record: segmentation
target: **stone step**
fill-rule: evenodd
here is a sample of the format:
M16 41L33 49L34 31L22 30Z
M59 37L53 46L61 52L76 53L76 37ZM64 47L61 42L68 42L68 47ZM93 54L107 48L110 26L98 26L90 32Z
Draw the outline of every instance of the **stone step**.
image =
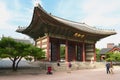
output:
M70 63L72 64L71 70L75 70L84 69L88 69L99 68L104 67L104 63L96 63L92 64L89 62L74 62ZM68 65L65 63L60 63L60 66L57 66L57 63L52 63L52 67L54 71L64 71L68 69Z

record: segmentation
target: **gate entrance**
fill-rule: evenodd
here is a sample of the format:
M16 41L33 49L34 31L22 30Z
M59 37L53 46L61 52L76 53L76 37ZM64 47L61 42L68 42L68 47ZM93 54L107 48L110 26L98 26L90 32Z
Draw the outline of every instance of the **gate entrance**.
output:
M60 45L63 44L65 45L65 61L90 61L94 56L94 61L96 61L96 57L95 46L96 42L103 38L104 38L111 35L116 34L116 32L112 30L112 31L107 30L103 30L92 27L84 23L81 23L72 21L57 17L46 12L40 5L41 4L37 4L34 8L34 11L32 20L29 26L26 28L19 27L16 31L27 35L34 39L36 43L36 46L43 49L46 53L45 56L48 61L60 61Z

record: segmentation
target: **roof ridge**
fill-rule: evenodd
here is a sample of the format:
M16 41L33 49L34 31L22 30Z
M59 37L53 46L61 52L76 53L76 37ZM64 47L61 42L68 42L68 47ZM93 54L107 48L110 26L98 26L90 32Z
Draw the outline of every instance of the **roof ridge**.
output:
M80 25L89 29L102 32L102 31L112 34L112 33L116 34L115 30L101 29L97 28L93 26L90 26L84 22L84 23L79 22L70 20L63 18L53 15L50 13L49 13L45 10L44 9L38 2L36 7L38 7L38 8L43 10L45 13L54 18L60 19L70 23Z

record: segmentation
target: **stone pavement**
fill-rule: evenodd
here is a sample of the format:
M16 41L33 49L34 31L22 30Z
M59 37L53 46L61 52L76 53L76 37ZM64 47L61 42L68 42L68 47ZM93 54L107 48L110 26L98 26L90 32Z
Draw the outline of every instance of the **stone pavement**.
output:
M118 66L114 67L114 74L106 74L105 68L95 69L89 69L81 70L71 71L71 73L63 72L53 72L53 73L52 75L48 75L44 73L43 74L35 73L35 71L32 75L32 73L30 74L26 73L28 74L21 74L23 73L17 74L12 74L10 75L6 74L8 75L3 74L5 75L0 75L0 80L120 80L120 67L116 67ZM0 74L2 74L1 72Z

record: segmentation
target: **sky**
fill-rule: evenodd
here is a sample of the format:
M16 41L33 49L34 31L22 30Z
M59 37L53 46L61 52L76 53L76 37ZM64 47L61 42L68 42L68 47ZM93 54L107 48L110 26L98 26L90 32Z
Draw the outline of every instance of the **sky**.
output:
M17 26L25 27L29 26L30 23L32 19L33 14L33 10L36 2L38 2L47 12L52 14L53 15L70 20L78 22L83 22L91 26L102 29L106 29L110 30L113 29L118 33L115 35L113 35L100 40L96 43L96 47L102 49L100 48L105 48L107 47L107 43L113 43L117 46L120 42L120 0L0 0L0 37L5 36L9 36L13 38L24 39L29 39L29 37L23 34L15 32L17 31L15 30L19 27Z

